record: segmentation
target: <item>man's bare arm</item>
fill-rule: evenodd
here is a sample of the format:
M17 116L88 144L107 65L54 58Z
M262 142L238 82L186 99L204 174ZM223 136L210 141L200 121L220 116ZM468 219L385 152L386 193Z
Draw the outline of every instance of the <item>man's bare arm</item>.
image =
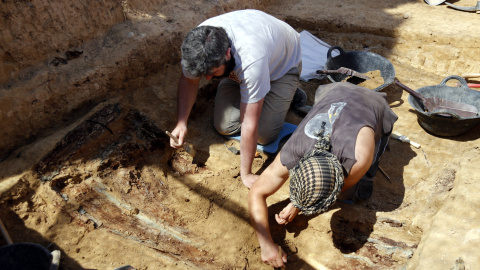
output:
M286 255L283 251L279 253L278 245L273 242L268 221L268 210L266 202L267 197L276 192L285 182L289 176L287 168L280 163L280 152L276 158L259 177L257 181L253 185L249 192L248 201L250 217L252 225L256 233L261 249L261 256L263 261L274 267L284 267L284 263L286 262Z
M249 189L256 180L258 176L253 175L251 170L256 151L258 139L258 128L260 116L262 111L263 103L264 99L263 99L255 103L245 103L241 102L240 107L240 112L242 125L241 130L240 152L241 158L241 166L240 170L242 181Z
M171 133L178 138L178 145L172 138L170 141L171 146L176 148L181 147L184 141L187 131L187 124L190 113L193 106L195 102L198 90L200 79L190 79L186 77L182 74L178 84L177 97L177 124L175 128Z
M375 146L374 132L372 128L368 127L362 127L357 136L355 147L355 155L356 161L352 167L348 176L345 180L342 192L353 186L364 176L369 169L373 161Z

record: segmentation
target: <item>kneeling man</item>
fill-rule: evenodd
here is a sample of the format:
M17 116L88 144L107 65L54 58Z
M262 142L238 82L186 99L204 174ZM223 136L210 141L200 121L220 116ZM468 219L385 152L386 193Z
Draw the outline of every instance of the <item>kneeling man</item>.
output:
M318 214L327 210L341 194L342 198L356 201L369 199L373 189L373 179L378 168L379 158L383 153L397 117L387 102L385 93L376 92L347 82L341 82L319 87L316 93L314 106L299 125L270 166L259 177L249 192L249 206L250 218L260 244L262 260L273 267L284 267L288 257L273 241L270 231L268 221L267 197L274 193L290 178L290 202L275 218L280 225L291 222L300 211L306 215Z

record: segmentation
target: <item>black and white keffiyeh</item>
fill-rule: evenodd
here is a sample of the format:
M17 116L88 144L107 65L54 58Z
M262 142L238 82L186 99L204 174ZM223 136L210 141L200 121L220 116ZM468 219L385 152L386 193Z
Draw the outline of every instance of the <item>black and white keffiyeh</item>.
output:
M318 136L318 140L313 149L305 154L294 168L290 170L290 200L295 207L301 210L304 215L311 215L321 213L327 210L335 201L343 188L344 182L344 177L342 168L336 156L330 153L330 135L323 136L323 127Z

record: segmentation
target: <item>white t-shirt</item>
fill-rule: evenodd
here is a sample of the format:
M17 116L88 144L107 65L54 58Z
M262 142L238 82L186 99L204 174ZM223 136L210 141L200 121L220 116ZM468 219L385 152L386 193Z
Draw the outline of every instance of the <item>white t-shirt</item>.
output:
M231 75L237 78L240 83L241 101L245 103L254 103L264 98L270 90L270 81L274 81L280 78L293 68L297 67L301 61L300 35L288 24L270 15L258 10L238 10L211 18L203 22L199 26L209 25L224 28L230 40L231 48L231 53L235 60L235 67Z

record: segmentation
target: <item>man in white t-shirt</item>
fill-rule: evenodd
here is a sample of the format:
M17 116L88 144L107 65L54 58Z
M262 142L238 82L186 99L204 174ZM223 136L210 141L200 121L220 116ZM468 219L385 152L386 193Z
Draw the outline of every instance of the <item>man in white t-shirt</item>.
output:
M232 135L241 131L240 149L241 161L240 173L243 182L249 189L259 176L252 173L251 169L256 150L257 143L267 144L275 140L279 133L298 86L301 67L300 34L286 23L259 10L239 10L214 17L205 21L188 33L182 45L182 74L178 88L177 124L172 134L178 138L178 144L174 140L170 141L171 146L177 148L183 144L187 131L187 121L196 98L200 80L203 75L208 80L214 77L223 77L218 86L214 111L214 126L221 135Z

